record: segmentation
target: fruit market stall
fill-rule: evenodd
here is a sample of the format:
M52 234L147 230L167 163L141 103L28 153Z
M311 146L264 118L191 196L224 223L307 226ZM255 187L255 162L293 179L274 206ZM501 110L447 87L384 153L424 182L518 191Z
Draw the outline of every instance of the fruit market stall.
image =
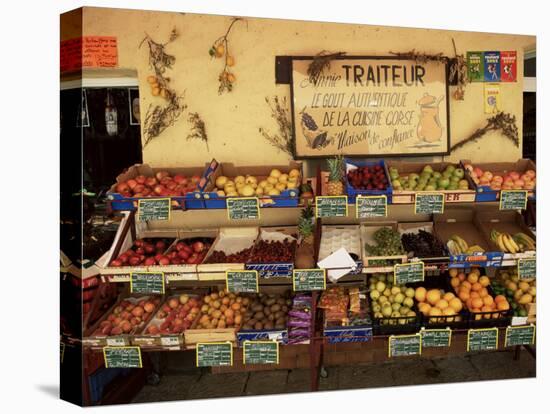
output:
M86 8L63 16L67 28L86 21L86 33L110 37L115 55L110 68L89 68L95 77L120 77L121 71L133 67L140 95L131 102L131 125L140 126L139 158L118 171L99 193L106 216L118 218L101 253L80 260L79 266L75 312L82 310L82 326L72 328L75 344L83 350L84 405L128 401L144 382L162 379L161 358L180 354L193 360L194 369L218 373L264 370L310 369L310 390L316 390L324 367L410 358L429 358L508 349L529 349L534 355L536 328L536 164L522 157L522 70L509 81L487 83L464 76L472 69L473 50L503 50L476 53L517 57L518 64L531 37L360 26L351 31L342 25L197 15L109 10L111 18L103 19L104 8ZM88 106L101 106L101 125L89 129L117 136L116 107L88 102L83 92L77 131L90 125ZM221 33L213 42L188 42L182 28L196 30L197 36ZM498 87L505 105L492 108L486 94ZM320 33L329 33L322 46L340 53L316 50ZM252 34L262 38L262 49L245 47L253 43ZM365 54L364 38L375 36L369 55ZM63 260L62 274L70 274L71 262ZM118 375L111 392L101 392ZM124 398L115 394L125 381ZM306 55L292 56L290 50L303 50ZM80 194L81 188L71 188L68 194ZM82 170L64 176L82 177ZM72 37L62 29L63 42ZM433 56L418 51L434 50Z

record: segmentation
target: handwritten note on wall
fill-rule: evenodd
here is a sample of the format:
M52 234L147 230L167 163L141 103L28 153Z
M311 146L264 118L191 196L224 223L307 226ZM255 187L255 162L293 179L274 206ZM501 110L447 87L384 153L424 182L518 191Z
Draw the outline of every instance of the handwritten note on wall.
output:
M61 42L60 59L60 68L61 72L68 72L77 70L88 67L116 67L118 63L117 38L109 36L85 36L83 37L66 40Z

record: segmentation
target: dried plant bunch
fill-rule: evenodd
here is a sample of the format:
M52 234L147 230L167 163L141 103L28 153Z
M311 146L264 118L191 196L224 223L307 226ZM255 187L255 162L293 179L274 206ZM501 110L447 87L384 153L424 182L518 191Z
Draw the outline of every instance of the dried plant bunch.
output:
M505 137L513 142L516 147L519 147L519 134L516 122L516 117L510 113L499 112L499 113L487 119L487 122L485 126L477 129L474 133L464 140L453 145L450 150L451 152L469 143L476 141L491 131L500 131Z
M197 112L191 112L188 117L188 121L192 126L191 130L187 137L187 140L194 139L198 139L205 142L207 148L209 151L208 144L208 140L206 132L205 123Z
M292 124L286 98L284 96L281 100L278 96L274 96L271 100L267 97L264 99L270 108L272 117L277 123L279 131L275 134L271 134L265 129L261 127L259 129L260 134L274 147L292 156L294 148L294 140Z
M225 34L216 39L209 50L209 55L213 58L223 58L224 62L224 66L218 78L219 82L219 87L218 92L220 95L225 92L231 92L233 89L233 85L236 80L236 77L234 73L230 68L235 65L235 57L229 53L229 35L235 24L239 21L245 21L242 18L234 17L226 30Z
M308 67L307 71L308 77L309 82L316 85L320 77L324 71L330 68L331 61L337 58L345 55L345 52L330 52L323 50L314 56L313 60Z

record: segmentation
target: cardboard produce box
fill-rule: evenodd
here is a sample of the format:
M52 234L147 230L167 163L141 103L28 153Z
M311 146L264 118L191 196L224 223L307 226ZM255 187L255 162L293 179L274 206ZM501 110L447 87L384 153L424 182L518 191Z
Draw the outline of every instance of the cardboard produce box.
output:
M131 343L131 337L141 332L149 320L157 311L162 300L161 296L130 294L127 292L122 294L114 305L96 322L85 330L83 337L83 346L91 348L101 348L104 346L129 346ZM137 325L133 326L129 332L114 335L110 334L97 333L102 327L102 325L108 321L110 316L116 312L118 316L123 312L132 312L125 309L120 309L121 305L125 301L130 303L135 306L142 301L151 301L155 305L153 311L147 315L147 319L143 320Z
M395 264L407 263L407 257L406 253L395 255L374 256L367 252L365 248L365 243L376 244L374 240L374 233L378 230L385 227L391 228L392 230L397 231L397 221L385 221L383 222L374 222L362 223L360 226L362 253L363 269L363 273L393 272L394 263Z
M508 233L511 237L518 233L523 233L535 241L536 238L524 221L522 216L516 211L510 210L507 211L495 210L493 211L477 211L475 218L476 222L487 240L492 249L501 251L502 249L498 244L491 240L491 231L496 230L497 232ZM512 253L504 252L504 261L503 266L510 265L515 265L515 260L522 258L536 257L536 250L527 248L522 252ZM510 261L509 264L505 261Z
M465 169L467 178L476 193L475 202L483 202L498 201L500 198L500 190L491 189L490 185L476 184L471 174L468 170L467 166L472 164L472 168L479 168L484 171L489 171L494 175L498 175L503 176L510 172L515 171L520 176L527 172L529 170L536 171L536 165L531 159L520 159L515 162L503 162L481 163L473 163L469 160L461 160L461 163ZM528 190L528 196L533 197L535 193L535 190Z
M363 265L362 258L362 248L360 230L360 225L323 225L321 229L321 238L319 250L319 259L320 261L324 259L341 248L345 248L348 253L354 258L357 265L356 270L350 272L350 274L361 274Z
M500 266L503 258L503 253L495 250L490 246L479 225L475 220L475 211L471 209L448 209L442 214L434 215L434 227L435 233L440 240L446 244L450 240L452 236L457 235L463 239L470 246L477 245L483 249L483 252L455 254L449 253L449 258L450 262L449 267L466 268L473 266Z
M257 270L259 278L266 279L276 277L282 277L287 278L291 277L294 269L294 263L296 255L297 243L297 227L293 226L285 227L265 227L261 228L250 257L245 264L245 269L250 270ZM260 241L275 242L295 242L295 244L291 259L287 261L280 261L258 262L255 257L255 252Z
M186 294L190 300L192 298L197 301L199 310L201 304L200 300L205 291L203 288L202 290L173 292L168 296L165 299L159 307L154 315L147 323L140 333L134 335L132 343L142 348L155 349L179 350L184 349L183 333L185 329L184 325L182 332L170 333L160 332L163 323L167 322L167 316L172 309L169 305L171 300L176 300L180 305L180 296ZM195 317L192 317L193 313L191 311L183 318L187 320L188 328L193 324ZM152 325L159 328L159 332L151 333L149 329ZM189 321L189 315L192 315Z
M139 199L145 199L153 197L125 197L116 190L118 184L135 178L140 175L147 177L154 177L157 172L162 171L167 171L172 176L179 174L189 178L194 177L197 182L197 190L186 194L183 196L176 196L170 197L172 200L172 206L176 208L197 209L205 208L201 192L206 182L203 178L205 171L205 167L176 167L162 168L152 167L147 164L135 164L122 173L117 176L116 181L110 188L107 193L108 198L111 202L112 210L120 210L129 211L137 209Z
M251 195L259 197L260 207L294 207L298 205L300 196L300 188L303 178L303 174L302 163L292 161L289 165L279 166L240 166L238 167L231 163L221 163L206 176L207 182L206 186L202 195L203 196L206 208L223 209L227 207L227 196L220 196L216 191L216 181L220 176L224 176L232 180L238 176L245 176L250 175L256 177L258 183L268 178L273 169L278 169L282 174L287 174L294 169L298 170L300 174L296 188L286 189L280 192L280 195L272 195L264 194L260 196L256 195Z
M397 169L399 176L407 175L413 173L420 175L423 169L426 165L430 165L433 170L441 173L445 170L447 166L452 165L458 168L462 168L461 164L456 164L448 162L422 163L410 162L406 161L386 160L387 167L391 174L392 169ZM455 203L474 202L476 194L474 190L473 183L469 182L468 189L442 190L432 190L424 192L432 192L443 193L445 196L445 203ZM425 191L405 190L400 190L392 186L393 190L392 199L393 204L415 204L415 196L417 192L421 193ZM462 179L467 180L465 172Z
M198 276L198 280L225 280L225 272L228 270L245 270L244 260L242 263L209 263L209 260L212 256L214 252L219 251L223 252L227 255L235 254L245 249L252 248L259 234L259 227L236 227L234 228L221 228L216 239L213 244L203 263L197 266Z

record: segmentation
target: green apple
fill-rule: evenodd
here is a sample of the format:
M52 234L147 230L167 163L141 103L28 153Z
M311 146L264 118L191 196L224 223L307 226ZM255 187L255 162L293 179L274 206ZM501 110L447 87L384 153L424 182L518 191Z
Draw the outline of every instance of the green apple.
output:
M408 307L411 308L413 307L414 301L412 297L406 297L403 302L403 305Z
M400 181L396 179L395 178L392 182L392 186L395 188L401 188L401 186L402 186Z
M426 167L425 165L422 171L424 172L433 173L433 169L430 165L426 165Z
M428 184L419 184L421 183L417 184L415 188L414 187L414 191L424 191L427 185Z
M442 174L441 173L436 171L436 173L435 171L432 175L433 179L434 177L437 181L437 179L441 178Z
M380 293L384 292L387 289L385 283L384 283L380 281L376 283L376 290Z
M450 185L450 180L447 178L442 178L438 180L438 187L445 189Z
M456 168L452 165L448 165L445 170L446 173L447 171L451 173L455 173L454 172Z
M391 305L387 304L384 304L382 307L381 313L385 316L383 317L390 317L392 313L393 310Z
M447 190L457 190L458 188L458 183L454 182L451 182L447 188Z
M450 180L451 183L457 183L457 185L460 180L460 178L455 175L452 175L449 180Z
M462 179L464 176L464 170L460 168L456 168L453 174L460 179Z
M417 180L419 179L419 175L415 173L411 173L408 176L410 181L411 180Z
M370 297L373 301L377 300L380 296L381 295L379 291L378 290L374 290L370 292Z
M427 191L433 191L437 188L434 185L428 184L425 188L424 190Z
M468 189L469 185L468 186L468 181L466 180L460 180L458 184L459 188L462 189Z
M400 304L403 303L404 299L405 299L405 295L404 294L400 292L401 293L396 294L394 300L395 302Z

